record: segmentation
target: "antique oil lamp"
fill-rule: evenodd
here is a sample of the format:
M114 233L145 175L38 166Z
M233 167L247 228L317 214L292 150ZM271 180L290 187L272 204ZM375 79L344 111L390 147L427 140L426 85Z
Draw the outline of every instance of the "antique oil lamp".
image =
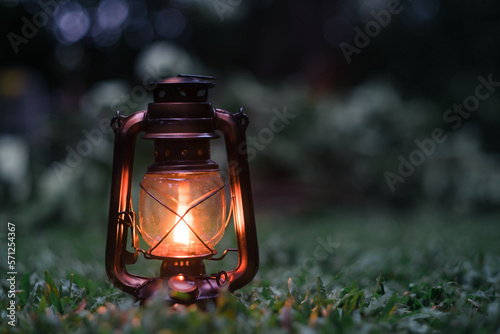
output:
M228 286L230 291L237 290L250 282L258 270L258 249L245 139L245 130L249 119L241 112L233 114L213 107L207 101L208 89L214 87L213 77L180 75L153 84L154 102L149 104L147 110L138 112L125 117L117 114L112 123L115 134L112 181L106 252L106 270L109 278L115 286L141 300L151 297L160 289L167 289L167 299L174 303L188 304L199 301L216 298L221 287ZM143 139L154 141L154 162L148 168L140 185L138 216L133 210L131 198L134 151L136 139L141 132ZM226 148L228 165L228 180L226 185L220 173L218 164L210 159L210 140L218 138L217 129L223 134ZM148 277L130 273L126 268L137 262L141 253L145 259L161 261L159 277ZM230 251L238 252L238 263L234 269L210 274L206 273L204 261L216 261L221 259ZM227 249L218 258L214 246L221 240L232 213L237 243L237 248ZM225 186L230 186L230 205L226 204ZM140 235L149 248L140 249Z

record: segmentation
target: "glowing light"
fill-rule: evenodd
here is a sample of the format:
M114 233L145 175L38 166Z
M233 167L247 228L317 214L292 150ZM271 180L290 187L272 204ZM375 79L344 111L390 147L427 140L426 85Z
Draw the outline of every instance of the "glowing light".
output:
M190 231L188 227L185 222L180 222L176 227L174 230L174 241L178 243L181 243L185 245L189 245L189 231Z
M172 257L189 257L210 255L214 246L220 241L224 233L225 211L225 194L223 190L224 183L219 174L215 171L197 172L150 174L146 174L141 185L142 189L139 200L139 222L141 229L141 234L145 242L152 246L152 254L157 256Z
M181 244L189 245L189 234L190 230L187 225L191 226L193 222L193 217L191 212L187 212L189 208L186 202L189 200L189 184L182 184L182 182L179 186L179 204L177 212L181 217L184 216L184 217L174 229L174 241Z

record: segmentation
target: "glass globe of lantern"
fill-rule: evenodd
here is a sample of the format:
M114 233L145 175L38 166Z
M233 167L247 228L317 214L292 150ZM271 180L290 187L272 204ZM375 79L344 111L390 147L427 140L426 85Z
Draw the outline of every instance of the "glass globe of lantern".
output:
M206 257L215 254L214 246L222 239L225 228L226 203L223 180L217 171L193 171L178 173L146 173L142 182L139 200L139 224L143 239L151 246L151 254L158 257L175 258Z

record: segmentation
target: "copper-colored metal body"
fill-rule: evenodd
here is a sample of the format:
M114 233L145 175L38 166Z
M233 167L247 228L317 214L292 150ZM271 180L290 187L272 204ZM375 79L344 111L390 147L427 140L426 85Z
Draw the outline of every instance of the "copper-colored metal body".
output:
M232 114L219 109L212 109L211 104L207 102L207 89L214 86L209 77L189 76L180 76L155 83L154 94L154 103L150 103L147 111L141 111L126 117L117 115L112 125L115 131L115 138L111 192L106 251L106 269L108 276L115 286L141 300L145 300L155 294L160 287L167 287L171 292L167 298L173 302L190 304L197 301L216 298L219 289L228 284L230 292L241 288L250 282L258 270L258 249L254 213L246 148L245 130L249 119L242 113ZM217 164L210 160L209 140L219 137L214 130L220 130L223 134L226 146L229 171L233 217L238 249L238 264L235 269L210 275L206 275L203 260L219 260L233 249L226 250L220 258L214 258L215 253L203 258L167 258L155 256L139 248L139 231L131 201L132 176L135 144L138 134L145 132L143 138L153 140L155 148L155 162L149 166L148 171L159 172L199 170L213 170L218 168ZM136 263L141 252L146 259L156 259L162 261L160 277L148 277L131 274L127 270L127 266Z

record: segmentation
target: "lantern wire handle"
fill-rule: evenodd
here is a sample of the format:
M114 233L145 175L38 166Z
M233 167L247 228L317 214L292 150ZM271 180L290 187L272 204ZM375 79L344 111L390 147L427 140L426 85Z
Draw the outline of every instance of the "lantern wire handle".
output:
M223 259L227 254L229 252L238 252L238 249L236 248L227 248L220 257L217 258L213 257L206 259L208 260L215 261L219 261Z

